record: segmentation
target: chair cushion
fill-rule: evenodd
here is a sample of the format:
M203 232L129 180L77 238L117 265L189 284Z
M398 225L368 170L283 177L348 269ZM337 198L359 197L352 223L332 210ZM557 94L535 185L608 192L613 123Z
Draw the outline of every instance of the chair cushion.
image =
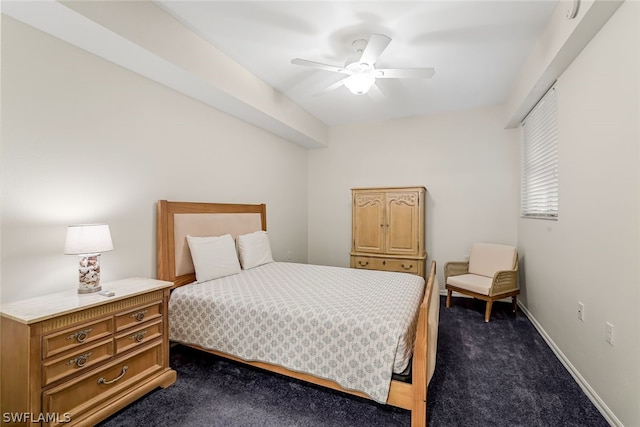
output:
M488 277L474 274L462 274L464 275L450 276L447 279L447 284L471 291L477 293L484 295L489 295L490 287L491 289L493 279Z
M497 271L508 270L513 269L517 253L515 247L504 245L480 243L472 244L469 260L469 273L480 275L492 278Z

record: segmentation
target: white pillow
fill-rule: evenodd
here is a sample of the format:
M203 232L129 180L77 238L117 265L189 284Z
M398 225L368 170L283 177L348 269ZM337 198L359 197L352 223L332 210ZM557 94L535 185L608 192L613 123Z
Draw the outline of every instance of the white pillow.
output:
M242 269L246 270L268 263L273 262L269 239L266 231L259 231L248 234L241 235L236 238L236 244Z
M229 275L239 273L241 270L234 244L233 237L229 234L217 237L200 237L186 236L191 253L192 259L194 265L197 282L202 282Z

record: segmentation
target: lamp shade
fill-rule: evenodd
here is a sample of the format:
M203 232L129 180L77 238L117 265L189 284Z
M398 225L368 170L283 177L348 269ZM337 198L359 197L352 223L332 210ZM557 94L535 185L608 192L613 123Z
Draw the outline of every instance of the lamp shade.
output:
M68 226L64 253L77 255L86 254L92 254L104 252L112 250L113 246L109 226L105 224L87 224L83 225L74 225Z

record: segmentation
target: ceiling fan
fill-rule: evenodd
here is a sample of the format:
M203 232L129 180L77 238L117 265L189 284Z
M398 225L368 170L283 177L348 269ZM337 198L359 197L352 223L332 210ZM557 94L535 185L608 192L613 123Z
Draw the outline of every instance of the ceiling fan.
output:
M361 39L355 40L352 44L356 52L346 61L344 68L298 58L291 59L292 64L310 67L333 72L341 73L347 76L324 90L326 91L335 89L343 85L349 89L353 94L360 95L367 93L375 84L377 78L410 78L414 79L431 78L434 74L434 68L409 68L387 69L376 69L374 65L378 58L392 40L388 36L380 34L372 34L368 41Z

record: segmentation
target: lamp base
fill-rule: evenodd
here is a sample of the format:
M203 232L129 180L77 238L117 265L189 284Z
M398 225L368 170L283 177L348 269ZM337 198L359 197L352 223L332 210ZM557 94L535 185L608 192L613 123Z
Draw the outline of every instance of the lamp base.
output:
M100 254L91 254L87 255L81 255L79 259L79 278L78 293L80 294L93 293L101 290L100 281L100 269L99 258Z
M91 288L85 288L79 287L77 291L78 294L85 294L97 292L101 291L101 286L97 286L99 287Z

